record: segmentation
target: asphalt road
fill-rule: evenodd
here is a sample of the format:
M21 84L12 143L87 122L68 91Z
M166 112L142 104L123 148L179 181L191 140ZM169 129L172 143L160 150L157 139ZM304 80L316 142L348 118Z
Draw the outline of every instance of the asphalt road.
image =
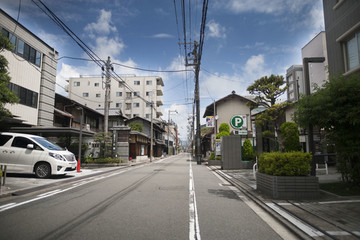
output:
M185 153L155 162L115 171L85 179L44 192L32 195L13 197L0 202L0 239L202 239L289 239L293 237L281 226L246 199L247 198L205 166L190 161L190 156Z

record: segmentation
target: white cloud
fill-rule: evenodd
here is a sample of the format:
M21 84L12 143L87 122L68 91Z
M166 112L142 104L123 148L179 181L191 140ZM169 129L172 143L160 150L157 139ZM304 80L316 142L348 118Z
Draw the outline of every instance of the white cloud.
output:
M207 36L217 38L226 38L226 28L222 26L218 23L213 20L210 20L206 25L209 31L208 30Z
M111 32L116 32L117 30L115 26L112 26L111 17L111 11L107 11L103 9L100 10L100 15L96 23L89 23L85 28L86 31L90 32L91 35L95 34L93 33L104 34L108 34Z
M150 37L154 38L173 38L173 35L164 33L158 33L160 34L155 34Z
M106 36L100 36L102 37L97 37L95 41L95 45L93 48L94 52L102 59L107 59L108 55L109 56L114 59L120 54L125 47L125 45L118 37L110 38Z
M61 70L57 72L56 81L57 85L56 86L56 92L62 95L67 96L68 94L65 90L65 89L68 84L67 80L72 77L79 77L80 73L79 72L76 68L66 64L62 63L60 69L61 67Z

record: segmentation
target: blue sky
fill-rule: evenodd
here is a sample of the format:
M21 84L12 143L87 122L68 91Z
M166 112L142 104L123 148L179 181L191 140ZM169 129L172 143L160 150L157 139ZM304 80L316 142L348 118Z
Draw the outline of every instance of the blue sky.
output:
M286 69L292 65L301 63L301 48L317 34L324 29L322 4L322 0L209 0L200 76L200 90L201 118L207 105L229 94L234 90L238 94L247 96L246 88L259 78L269 74L285 75ZM43 0L43 2L95 52L103 59L111 56L112 61L132 67L160 70L184 70L184 48L177 43L184 42L183 23L181 12L181 1L175 0L177 11L175 15L174 0L115 0L111 1L85 0ZM165 83L162 109L164 114L163 119L168 120L168 110L177 110L179 114L171 113L171 118L179 125L180 137L185 140L187 136L187 118L192 112L191 98L193 98L194 84L194 76L193 72L169 73L147 72L117 66L114 66L117 74L135 74L139 76L161 76ZM66 56L81 58L87 58L86 54L30 0L21 0L19 22L58 51L60 57ZM101 75L101 69L93 63L64 58L58 61L57 76L57 83L62 86L66 85L66 79L83 75ZM200 25L202 10L202 1L198 0L185 1L186 13L186 29L187 41L199 41ZM14 18L18 16L19 0L1 0L0 7ZM66 95L63 89L57 85L57 92Z

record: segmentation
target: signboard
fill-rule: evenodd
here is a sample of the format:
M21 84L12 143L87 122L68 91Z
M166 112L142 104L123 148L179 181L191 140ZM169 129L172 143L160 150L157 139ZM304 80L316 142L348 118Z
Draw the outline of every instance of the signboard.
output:
M230 124L234 129L239 130L247 130L247 116L245 115L234 115L230 120Z
M221 139L215 139L215 154L216 156L221 155Z
M207 116L206 119L206 127L214 127L214 117L212 116Z

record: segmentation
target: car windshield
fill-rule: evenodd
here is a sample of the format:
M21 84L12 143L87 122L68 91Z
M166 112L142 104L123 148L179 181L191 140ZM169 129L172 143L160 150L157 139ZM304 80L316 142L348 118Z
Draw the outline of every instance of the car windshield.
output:
M34 140L41 145L46 148L50 150L61 151L65 150L63 149L59 146L43 138L36 137L32 137L33 141Z

